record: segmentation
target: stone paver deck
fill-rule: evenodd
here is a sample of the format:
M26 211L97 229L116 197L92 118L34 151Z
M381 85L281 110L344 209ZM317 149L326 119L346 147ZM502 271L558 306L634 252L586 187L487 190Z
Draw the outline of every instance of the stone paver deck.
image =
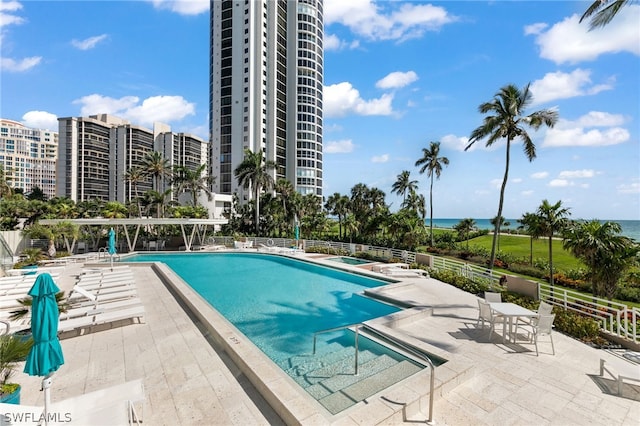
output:
M532 345L503 345L499 334L491 336L476 329L477 297L432 279L410 279L384 289L386 296L426 307L429 314L416 315L412 320L400 321L393 327L449 361L435 371L440 385L435 393L434 422L440 425L503 425L510 424L545 425L636 425L640 423L640 395L638 386L625 386L623 398L612 394L613 382L596 377L599 359L610 357L608 353L587 346L559 333L553 333L556 355L551 355L551 345L540 343L540 356L536 357ZM284 424L281 418L219 343L184 306L149 267L134 267L139 295L146 309L145 324L134 324L62 340L66 362L54 376L51 395L53 402L142 377L145 386L144 425L237 425ZM398 408L409 395L414 398L428 390L428 369L423 372L338 415L303 413L298 417L300 424L368 425L380 422L380 412ZM22 405L43 405L39 378L17 373L13 378L22 384ZM427 416L427 398L421 397L418 409L408 409L400 416L390 417L383 424L407 424L424 423ZM81 265L70 265L60 283L64 290L73 285L73 275L79 273ZM293 405L300 396L290 394ZM259 375L262 367L258 364L254 372ZM272 375L271 370L265 369L265 375Z

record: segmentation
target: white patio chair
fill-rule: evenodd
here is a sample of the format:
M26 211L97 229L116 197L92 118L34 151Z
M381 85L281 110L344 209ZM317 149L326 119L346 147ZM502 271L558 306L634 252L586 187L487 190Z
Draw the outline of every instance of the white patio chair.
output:
M483 300L478 299L479 309L479 315L477 320L476 327L481 326L483 330L486 322L490 325L489 332L489 336L491 336L495 328L495 322L501 317L494 314L491 309L489 303Z
M552 349L552 354L555 355L555 350L552 335L553 323L555 318L555 314L551 314L549 315L541 315L537 317L536 321L529 325L531 338L535 346L536 350L536 356L540 355L539 354L538 347L538 340L540 336L549 336L550 341ZM528 326L524 326L525 328Z
M501 303L502 301L501 297L501 293L495 292L485 292L484 295L485 301L489 303Z

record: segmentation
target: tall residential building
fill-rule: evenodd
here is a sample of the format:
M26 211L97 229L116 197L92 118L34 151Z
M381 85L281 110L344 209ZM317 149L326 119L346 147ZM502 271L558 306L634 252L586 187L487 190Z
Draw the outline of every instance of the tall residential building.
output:
M263 153L263 159L276 162L277 168L273 172L274 179L287 178L299 193L322 196L323 171L322 140L323 97L323 0L211 0L210 5L210 140L211 174L216 177L214 191L226 194L238 193L246 201L252 194L238 186L233 170L243 161L244 149Z
M55 196L56 168L56 162L58 150L58 133L55 131L29 128L18 122L0 118L0 161L10 185L14 188L20 189L26 194L30 193L34 187L40 188L46 197L50 198Z
M87 117L73 117L59 118L59 159L57 169L57 194L71 198L76 202L94 200L128 202L142 195L153 188L152 177L146 176L139 180L130 179L127 175L131 170L142 167L146 155L153 151L159 151L170 166L183 165L194 169L206 162L207 143L194 135L171 132L170 126L155 122L153 130L132 124L123 119L106 114L100 114ZM162 179L159 193L171 188L169 179Z

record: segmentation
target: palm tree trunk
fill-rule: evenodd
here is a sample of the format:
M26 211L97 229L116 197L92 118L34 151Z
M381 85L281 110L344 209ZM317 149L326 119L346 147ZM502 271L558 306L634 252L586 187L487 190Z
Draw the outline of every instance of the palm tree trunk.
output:
M257 184L255 187L255 225L256 235L259 235L259 188Z
M432 192L434 176L432 171L431 177L430 188L430 246L432 247L434 246L433 227L433 203L432 198L433 200Z
M550 278L550 285L552 289L554 285L554 272L553 268L552 251L552 232L549 236L549 242L548 240L549 250L549 258Z
M500 225L502 214L504 199L504 195L508 178L509 167L510 153L510 145L511 139L507 137L506 157L506 161L505 172L502 183L500 193L499 204L494 231L489 269L493 271L496 254L496 247L499 236L500 230Z

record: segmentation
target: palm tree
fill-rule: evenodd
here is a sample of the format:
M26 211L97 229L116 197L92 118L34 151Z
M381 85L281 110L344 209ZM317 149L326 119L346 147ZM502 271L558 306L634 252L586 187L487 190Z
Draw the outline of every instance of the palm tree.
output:
M530 236L530 266L533 266L533 240L541 235L541 232L539 224L539 216L534 213L524 213L522 217L517 221L522 225L517 228L524 229L526 233Z
M430 245L434 246L433 227L433 189L434 175L438 180L441 174L443 165L447 166L449 163L448 157L439 157L440 142L431 142L429 149L424 148L422 149L423 157L415 162L415 166L422 166L419 171L421 174L427 171L427 176L430 177L430 223Z
M617 282L624 272L638 263L638 256L640 252L640 246L631 239L620 235L621 227L617 222L601 222L597 220L592 220L587 222L573 224L565 233L564 237L563 246L584 262L588 269L588 277L591 282L594 296L601 296L612 300L617 288Z
M350 201L348 197L337 192L329 196L325 204L325 208L329 213L338 217L339 229L339 239L342 239L342 227L343 221L349 211L349 205Z
M163 179L170 178L172 174L169 160L164 158L160 152L156 151L152 151L147 153L142 162L142 169L145 175L152 177L154 182L153 186L155 191L160 193L163 189L162 185Z
M142 216L142 210L140 204L140 198L138 192L138 184L146 179L146 175L144 169L140 167L135 167L128 169L124 176L124 179L129 182L133 191L133 196L136 200L136 203L140 217ZM130 201L132 198L131 194L127 194Z
M560 201L552 205L545 199L538 208L537 211L539 231L541 235L548 237L548 242L550 277L550 284L552 288L554 284L553 269L552 244L553 236L564 231L568 225L569 208L562 208L562 202Z
M395 183L393 184L391 192L403 196L403 204L406 200L406 196L407 192L416 191L418 187L418 181L410 179L410 171L404 170L398 175Z
M426 216L426 204L425 199L423 194L419 194L414 190L410 190L409 195L403 204L402 207L413 211L423 220L423 226Z
M259 199L262 188L269 189L273 187L274 183L274 179L270 172L276 168L276 162L269 160L264 162L262 152L255 152L245 149L244 156L244 160L237 167L234 172L235 176L238 180L238 184L246 188L252 187L255 204L255 228L257 235L259 232Z
M128 213L128 209L124 204L117 201L110 201L105 204L103 209L102 214L105 218L123 218L127 217Z
M633 0L595 0L583 14L580 19L580 23L587 18L591 18L589 25L590 30L597 28L606 26L616 16L623 6L628 6L632 4Z
M509 226L510 222L506 221L504 217L500 215L490 219L490 223L495 227L497 227L498 231L497 244L497 251L501 250L500 249L499 240L500 234L500 230L502 226Z
M0 196L2 198L11 196L13 193L13 189L9 183L10 177L5 173L4 166L0 164Z
M510 149L512 141L519 138L523 141L523 149L529 161L533 161L536 156L535 146L526 130L524 124L536 130L543 125L553 127L559 118L556 110L540 110L525 116L524 112L526 108L532 101L532 96L529 90L530 83L522 91L513 85L504 86L495 95L492 101L484 103L479 106L479 112L483 114L490 113L484 119L483 124L471 132L470 139L465 151L469 149L475 142L488 137L486 144L487 148L500 139L506 138L506 158L505 171L501 187L497 217L501 217L504 203L504 195L509 172L510 158ZM493 269L496 252L496 246L499 233L499 223L496 223L494 231L490 263L490 269Z
M204 174L208 165L202 164L194 170L184 166L175 166L173 174L173 182L176 186L176 192L187 191L191 193L193 206L196 207L198 195L202 192L206 194L209 201L212 199L212 193L210 187L216 179L213 176Z
M474 228L475 228L476 224L475 220L471 218L464 218L454 226L454 228L460 236L464 236L467 243L467 251L469 248L469 235Z

